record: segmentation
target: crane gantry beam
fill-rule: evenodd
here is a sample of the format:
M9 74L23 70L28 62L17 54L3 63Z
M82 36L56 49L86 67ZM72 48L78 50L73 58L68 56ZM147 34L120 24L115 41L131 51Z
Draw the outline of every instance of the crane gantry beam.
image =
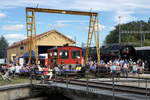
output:
M79 11L65 10L52 9L40 8L31 8L27 7L26 10L29 11L39 12L48 13L52 13L65 14L78 15L91 16L98 16L98 13L94 12L91 12Z
M89 50L90 45L91 47L92 35L94 34L96 46L97 55L98 59L98 62L100 62L100 56L99 39L99 28L98 17L98 13L94 12L77 11L67 10L52 9L40 8L33 8L27 7L26 10L26 15L27 31L27 35L29 43L28 49L29 59L29 65L31 62L31 52L33 47L35 52L36 65L38 62L38 53L37 46L36 35L35 14L33 13L38 12L49 13L66 14L77 15L90 16L89 28L88 33L88 38L87 42L86 55L85 64L86 64L88 60ZM34 36L34 40L33 42L33 38ZM34 41L34 45L33 43Z

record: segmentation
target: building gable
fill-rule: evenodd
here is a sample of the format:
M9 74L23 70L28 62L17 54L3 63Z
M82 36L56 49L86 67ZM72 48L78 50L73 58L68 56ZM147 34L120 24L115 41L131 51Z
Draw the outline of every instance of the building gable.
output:
M48 33L37 39L37 45L42 46L62 46L63 44L67 44L68 43L70 45L74 44L75 42L69 38L65 36L57 31L54 31L49 34L50 33Z
M55 33L59 34L58 38L59 36L63 36L60 38L63 38L63 41L65 38L66 42L64 41L65 42L61 41L64 43L75 44L75 41L74 41L68 37L62 34L56 30L52 30L38 35L37 36L37 42L38 42L37 45L40 44L40 45L44 45L43 43L45 43L45 41L42 43L41 44L41 39L47 37L49 37L49 35ZM20 41L13 44L6 49L10 49L15 48L19 46L20 46L21 42L25 45L28 43L27 39ZM51 44L51 42L48 42L49 44L48 46L52 46L50 44ZM59 43L60 40L56 41ZM53 47L54 43L52 43L52 44ZM48 40L50 39L52 38L48 38ZM48 43L45 44L46 46L47 44ZM56 37L55 35L54 37ZM34 39L34 38L33 37L33 39ZM39 40L40 41L38 41L38 40ZM67 40L68 40L68 41L67 42Z

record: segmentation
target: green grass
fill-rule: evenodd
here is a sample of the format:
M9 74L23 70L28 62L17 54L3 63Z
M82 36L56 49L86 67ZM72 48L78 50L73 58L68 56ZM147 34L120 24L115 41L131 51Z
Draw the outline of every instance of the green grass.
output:
M11 81L6 80L2 80L1 76L0 79L0 86L4 85L13 84L27 83L31 83L30 82L29 78L25 77L19 77L11 78Z

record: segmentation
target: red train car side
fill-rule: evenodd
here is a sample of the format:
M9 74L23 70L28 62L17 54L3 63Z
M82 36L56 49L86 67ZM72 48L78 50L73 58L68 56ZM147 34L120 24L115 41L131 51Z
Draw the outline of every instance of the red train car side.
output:
M81 64L82 62L82 48L74 46L63 46L61 47L53 48L48 50L48 65L51 69L52 68L56 65L60 66L61 65L65 65L67 68L67 70L70 65L72 70L73 69L74 69L77 64Z

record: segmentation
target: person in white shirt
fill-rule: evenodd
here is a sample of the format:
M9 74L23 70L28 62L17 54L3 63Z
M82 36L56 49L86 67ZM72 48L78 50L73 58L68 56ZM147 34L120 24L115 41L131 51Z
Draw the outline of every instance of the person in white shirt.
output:
M5 73L6 74L2 75L2 79L4 80L8 79L6 80L11 81L11 78L9 76L9 72L7 68L5 71Z
M54 71L56 75L60 75L60 70L57 65L54 67Z
M21 66L20 66L17 64L16 63L15 70L15 74L17 75L21 74L20 73Z
M50 67L48 70L48 74L47 74L49 77L49 81L52 77L53 75L53 71Z

